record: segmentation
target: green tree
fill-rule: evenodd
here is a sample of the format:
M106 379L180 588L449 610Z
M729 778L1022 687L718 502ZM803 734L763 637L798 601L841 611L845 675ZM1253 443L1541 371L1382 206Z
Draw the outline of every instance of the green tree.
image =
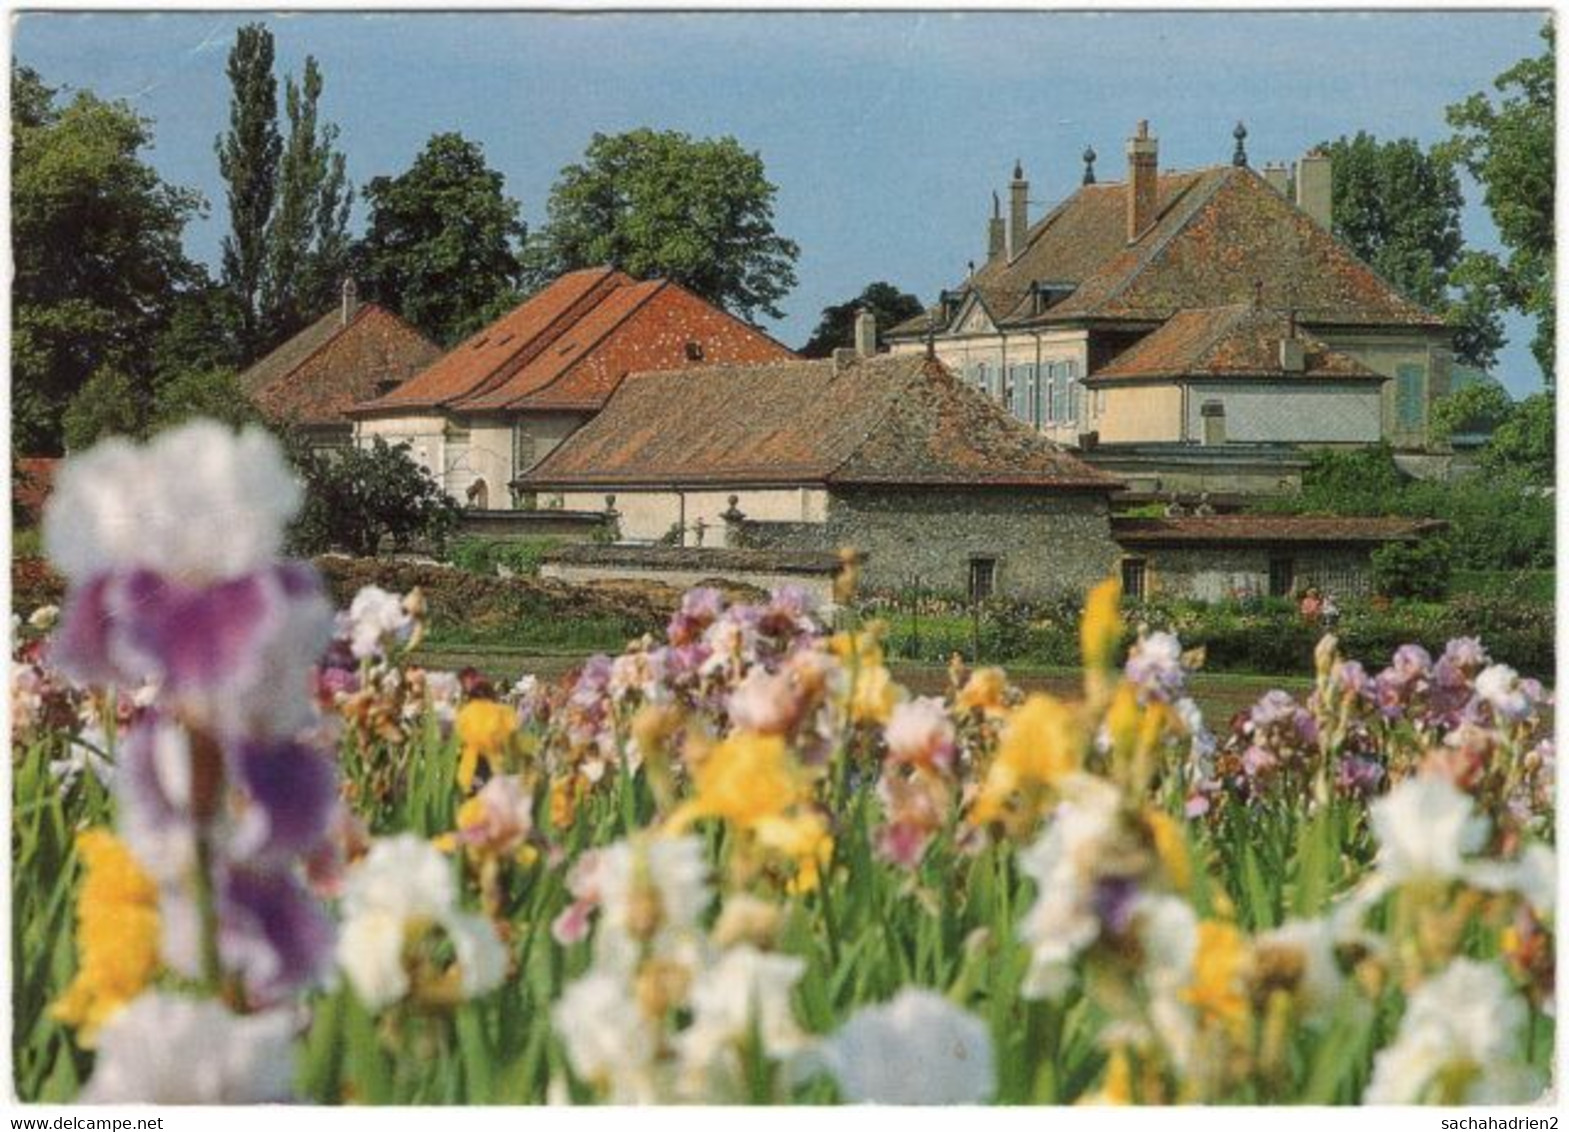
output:
M205 270L198 265L194 271L196 281L176 296L168 323L155 341L150 358L152 371L160 382L167 376L190 370L211 370L237 367L242 359L239 337L240 314L237 301L230 290L207 277Z
M1360 130L1354 137L1342 137L1321 147L1332 157L1334 233L1381 276L1419 304L1443 315L1455 331L1455 354L1471 364L1485 367L1491 364L1504 339L1494 289L1474 272L1456 277L1464 251L1460 219L1463 197L1454 159L1443 147L1425 152L1413 138L1382 141Z
M1469 385L1435 401L1432 411L1431 430L1435 440L1442 441L1459 432L1490 432L1509 416L1514 408L1514 403L1501 385L1491 380Z
M248 359L262 352L265 335L262 296L268 253L268 228L273 215L282 142L277 123L277 83L273 75L274 43L271 32L260 23L241 27L228 57L227 74L231 85L230 130L215 141L220 171L226 186L231 229L222 242L222 279L239 301L242 346Z
M196 418L215 419L236 428L247 424L261 423L262 417L246 396L233 369L191 369L168 376L157 389L149 422L149 432L160 431Z
M111 364L98 369L71 399L64 412L62 422L65 448L70 452L83 452L105 436L117 435L138 438L146 435L148 424L148 403L141 383L125 371Z
M1507 259L1488 253L1473 253L1470 273L1495 285L1508 305L1537 321L1531 348L1549 385L1553 385L1555 310L1554 277L1555 79L1555 38L1552 23L1545 24L1541 33L1545 45L1541 54L1522 60L1495 79L1496 99L1479 92L1447 108L1448 123L1457 131L1450 146L1457 158L1484 188L1484 199L1508 254Z
M369 209L368 230L358 250L358 271L379 299L437 341L450 345L480 327L518 300L522 275L520 249L527 235L517 202L504 194L502 175L487 166L481 146L453 132L433 135L406 173L373 178L364 189Z
M376 556L385 544L400 551L419 541L440 552L459 522L460 508L409 454L408 444L390 445L378 436L370 447L355 447L327 455L313 450L300 436L286 434L285 449L306 484L306 497L300 515L291 529L290 542L295 553L310 554L339 549L359 557Z
M83 91L62 107L35 71L13 65L12 78L13 422L15 436L27 453L58 453L63 441L62 413L90 377L109 366L139 389L147 388L153 345L167 327L183 289L199 280L199 274L181 250L185 222L203 206L198 193L166 184L139 155L152 141L151 124L122 103L107 103Z
M1555 480L1555 396L1551 393L1538 393L1524 399L1498 424L1482 454L1483 468L1492 474L1504 476L1515 475L1534 485L1549 485Z
M859 311L866 310L874 315L877 331L877 345L881 348L887 329L921 313L924 309L916 296L903 292L888 282L875 282L870 284L854 299L824 308L818 326L800 352L805 358L829 357L834 349L853 345L854 322Z
M535 250L535 259L546 276L608 262L639 278L670 278L741 317L782 316L778 303L796 283L797 244L775 232L773 210L776 187L767 180L761 156L745 151L734 138L694 139L682 132L641 129L613 136L594 134L581 163L564 167L548 201L548 223Z
M318 105L324 82L314 57L306 57L303 80L297 84L292 75L285 80L285 113L289 128L279 164L276 206L266 233L266 267L262 282L260 306L269 343L286 339L330 306L348 264L350 245L347 228L354 193L347 180L344 155L334 149L339 130L333 124L318 124Z

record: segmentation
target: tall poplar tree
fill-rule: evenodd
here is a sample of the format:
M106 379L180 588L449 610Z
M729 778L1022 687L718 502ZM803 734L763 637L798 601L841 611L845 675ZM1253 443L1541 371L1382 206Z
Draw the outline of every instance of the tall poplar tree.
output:
M347 230L353 194L346 177L344 156L333 148L339 132L334 124L318 124L318 105L324 82L314 57L306 57L303 79L297 83L292 76L285 80L285 113L289 130L280 162L276 207L267 232L267 258L260 303L265 332L272 342L288 337L329 306L348 264L349 242Z
M261 349L264 333L261 298L267 258L267 233L275 202L282 143L277 124L277 85L273 74L274 40L263 24L250 24L240 28L228 58L227 71L232 90L229 131L215 141L221 175L226 183L231 230L222 243L222 279L239 304L241 346L248 359Z

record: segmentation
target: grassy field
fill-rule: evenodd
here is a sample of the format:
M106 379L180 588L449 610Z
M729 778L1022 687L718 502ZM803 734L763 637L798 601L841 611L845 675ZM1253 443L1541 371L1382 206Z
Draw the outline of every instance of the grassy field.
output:
M495 682L510 683L528 674L547 681L559 678L580 664L586 655L581 651L477 645L434 644L423 647L413 659L426 667L454 670L471 666ZM1194 695L1212 728L1222 728L1233 714L1248 707L1268 691L1278 687L1301 697L1312 686L1308 678L1226 673L1198 674L1189 682ZM1038 690L1065 697L1076 697L1082 686L1082 673L1076 668L1038 667L1008 664L1009 677L1028 692ZM941 695L947 688L948 673L944 665L904 664L895 662L890 667L896 679L917 694Z

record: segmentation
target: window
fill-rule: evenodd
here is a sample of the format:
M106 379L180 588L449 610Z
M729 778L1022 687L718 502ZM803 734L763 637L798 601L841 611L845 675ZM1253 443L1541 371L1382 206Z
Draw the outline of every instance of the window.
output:
M989 557L972 557L969 563L969 596L972 601L985 601L995 594L996 571L997 559Z
M1010 378L1009 410L1020 421L1028 422L1032 421L1032 391L1035 381L1035 366L1026 364L1010 367Z
M1066 365L1053 363L1051 419L1060 425L1068 422L1068 384L1069 376Z
M1416 363L1397 366L1396 377L1396 419L1399 428L1404 431L1420 430L1423 422L1423 387L1424 368Z
M696 340L689 339L685 343L685 355L687 360L695 362L700 361L704 358L704 349L702 343Z
M1142 558L1124 558L1121 563L1122 590L1125 597L1142 601L1146 596L1147 562Z
M1290 597L1295 589L1295 564L1292 558L1271 558L1269 564L1269 595L1273 597Z
M1076 425L1081 421L1081 411L1080 396L1082 388L1078 380L1077 367L1075 362L1070 361L1063 363L1063 382L1067 387L1068 405L1066 419L1068 423Z
M1223 445L1226 441L1226 425L1224 405L1218 401L1206 401L1201 405L1200 412L1203 428L1203 442L1205 446Z
M1030 398L1029 419L1032 424L1038 428L1042 425L1044 419L1041 375L1037 367L1031 365L1030 370L1029 394Z
M520 424L514 427L513 437L514 471L518 474L524 473L533 467L538 460L537 439Z
M983 392L989 392L990 381L989 366L984 362L975 363L975 383L977 388Z

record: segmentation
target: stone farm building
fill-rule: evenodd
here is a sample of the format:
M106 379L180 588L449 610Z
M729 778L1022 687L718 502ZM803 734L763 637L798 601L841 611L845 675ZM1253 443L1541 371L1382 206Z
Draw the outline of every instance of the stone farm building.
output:
M636 281L616 269L596 268L567 273L507 314L465 340L396 390L352 409L359 444L376 437L409 444L415 457L454 498L480 510L560 506L561 501L515 485L518 479L600 411L630 371L698 370L715 364L778 361L795 355L768 335L666 280Z
M1210 601L1253 596L1292 596L1311 586L1338 597L1365 596L1372 591L1371 552L1391 542L1413 542L1445 526L1439 521L1389 517L1354 517L1231 514L1113 519L1113 534L1122 549L1120 568L1125 593L1134 597L1163 596Z
M318 448L342 447L352 442L354 424L346 412L354 406L387 393L440 356L440 348L391 311L373 302L359 302L354 281L345 281L340 307L326 314L242 372L238 378L242 389L267 419L300 427Z
M1091 150L1082 187L1035 222L1029 220L1029 186L1020 167L1014 170L1007 223L994 200L985 262L927 312L890 329L886 337L895 353L924 353L928 339L946 365L1052 439L1085 449L1086 458L1122 476L1135 489L1233 487L1236 466L1250 469L1245 490L1277 490L1300 466L1301 448L1388 440L1414 470L1432 462L1428 421L1432 402L1449 390L1450 340L1443 321L1388 285L1330 233L1330 159L1311 153L1297 164L1294 181L1282 167L1249 168L1239 135L1233 164L1182 171L1160 171L1157 142L1142 122L1127 146L1128 170L1125 182L1096 182Z
M943 364L920 356L845 356L830 359L641 374L628 378L596 416L522 478L528 491L560 495L569 510L613 509L623 539L715 550L705 568L703 553L674 556L668 566L686 576L708 569L726 575L806 571L844 546L863 554L862 584L872 590L895 590L916 582L930 591L1030 598L1076 592L1113 569L1119 554L1111 536L1108 496L1121 485L1008 415L994 402L958 381ZM635 550L575 548L563 557L581 570L633 573L639 558ZM738 549L757 557L750 563L731 554Z

